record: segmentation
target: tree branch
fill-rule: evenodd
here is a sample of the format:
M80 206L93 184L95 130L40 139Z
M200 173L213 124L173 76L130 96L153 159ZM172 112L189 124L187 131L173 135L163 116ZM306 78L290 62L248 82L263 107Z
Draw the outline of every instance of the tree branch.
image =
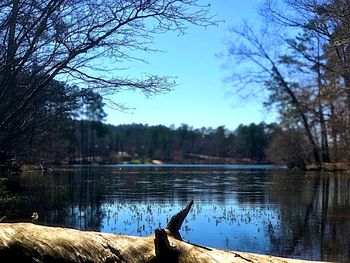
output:
M181 228L182 224L190 210L193 204L193 201L194 200L190 201L184 209L177 214L172 217L166 227L167 230L177 239L182 240L181 236L179 232L180 228Z

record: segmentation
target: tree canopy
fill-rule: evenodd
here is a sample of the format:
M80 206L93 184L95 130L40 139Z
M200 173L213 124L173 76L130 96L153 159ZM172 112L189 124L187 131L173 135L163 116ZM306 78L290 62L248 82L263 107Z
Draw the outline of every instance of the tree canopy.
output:
M42 0L5 0L0 2L0 150L4 151L13 150L14 146L9 143L9 137L21 141L18 136L30 130L35 131L39 124L56 114L71 114L84 104L86 108L95 106L87 98L92 96L96 102L101 100L101 96L110 95L123 90L139 90L148 95L169 91L175 84L171 78L148 73L130 78L122 71L125 67L123 63L130 60L143 61L142 52L154 52L152 41L154 36L168 31L175 31L182 34L190 24L201 26L207 26L215 24L209 13L209 7L200 5L197 0L143 0L139 1L127 0ZM103 113L94 112L95 117L102 118ZM118 102L111 102L117 107L122 107Z
M240 92L244 88L256 88L268 94L265 105L274 105L279 111L283 130L291 134L299 134L293 138L303 140L300 134L300 127L308 143L303 152L311 152L313 162L350 161L348 149L350 145L349 137L350 125L350 97L349 45L350 41L349 28L349 2L340 0L290 0L281 1L269 0L264 2L261 11L264 21L263 29L259 30L247 24L231 28L232 40L228 44L226 56L231 64L231 59L240 65L240 71L232 74L232 79ZM310 162L309 154L305 154L305 161Z

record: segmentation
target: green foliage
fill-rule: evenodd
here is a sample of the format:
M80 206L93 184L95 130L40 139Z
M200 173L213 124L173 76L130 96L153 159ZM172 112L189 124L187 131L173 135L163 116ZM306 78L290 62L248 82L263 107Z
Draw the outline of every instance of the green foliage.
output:
M103 109L104 104L101 96L90 89L81 89L76 86L70 86L65 83L53 80L38 92L26 110L15 119L6 128L1 130L0 135L0 149L5 157L1 158L3 163L9 163L11 158L27 163L31 163L60 162L65 159L72 150L67 148L72 144L70 140L74 135L76 127L73 124L72 119L79 118L83 118L91 121L89 131L93 131L92 137L101 136L104 132L100 124L106 115ZM88 142L94 143L93 140ZM87 136L84 132L83 136Z
M265 161L266 159L265 155L265 151L267 147L271 140L271 138L274 133L276 129L276 125L272 124L268 125L264 123L256 124L253 123L248 126L240 125L235 132L235 140L234 155L241 158L249 158L253 160L260 161Z

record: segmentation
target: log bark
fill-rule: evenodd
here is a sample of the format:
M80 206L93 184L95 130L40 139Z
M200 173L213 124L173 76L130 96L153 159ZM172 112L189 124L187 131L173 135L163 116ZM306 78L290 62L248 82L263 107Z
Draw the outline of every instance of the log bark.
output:
M185 209L171 219L166 229L156 230L155 234L147 237L136 237L86 231L82 231L64 228L42 226L31 223L0 223L0 256L1 262L104 262L126 262L130 263L147 262L153 263L166 262L199 262L274 262L278 263L295 262L308 262L303 261L249 253L228 251L210 248L188 243L177 236L181 224L192 206L190 203ZM177 230L176 236L173 235L174 230Z

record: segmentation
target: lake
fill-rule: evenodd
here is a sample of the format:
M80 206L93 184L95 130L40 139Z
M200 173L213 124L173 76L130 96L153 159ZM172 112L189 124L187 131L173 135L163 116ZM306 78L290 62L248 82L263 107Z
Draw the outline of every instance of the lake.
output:
M194 204L181 229L182 238L191 242L216 248L267 254L313 260L350 261L350 174L344 173L291 172L281 167L253 165L173 165L151 166L108 165L104 166L76 166L56 167L53 172L27 172L5 181L7 191L15 192L19 197L12 202L0 203L0 217L5 215L12 221L29 221L33 211L39 214L39 224L138 236L146 236L154 233L155 228L165 227L170 217L182 209L190 200L194 200Z

